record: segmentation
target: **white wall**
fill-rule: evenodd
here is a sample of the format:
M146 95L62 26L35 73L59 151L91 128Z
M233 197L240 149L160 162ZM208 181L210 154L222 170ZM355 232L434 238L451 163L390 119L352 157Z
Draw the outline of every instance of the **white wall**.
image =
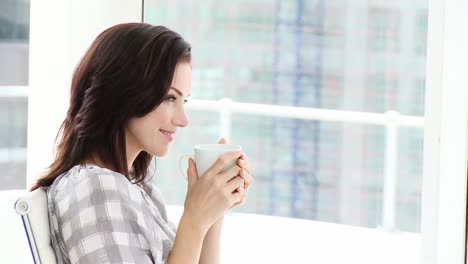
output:
M425 125L422 213L422 264L464 264L465 246L466 205L467 179L466 174L467 170L468 96L468 37L466 33L468 1L446 0L430 0L427 67Z
M64 118L68 106L70 82L73 70L79 60L94 38L103 30L115 24L126 22L137 22L142 21L142 1L128 0L102 0L98 1L86 0L43 0L39 1L31 1L30 36L30 65L29 78L30 84L28 118L28 140L27 183L29 187L51 162L53 157L53 145L56 134Z

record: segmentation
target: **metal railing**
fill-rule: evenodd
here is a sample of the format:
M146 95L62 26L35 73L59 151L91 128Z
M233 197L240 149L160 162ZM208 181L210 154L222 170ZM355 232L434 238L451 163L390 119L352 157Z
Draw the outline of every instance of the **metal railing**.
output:
M232 114L246 114L264 116L290 118L309 120L363 124L378 125L384 126L386 131L385 135L385 151L384 174L382 227L386 230L395 230L396 194L397 177L398 133L398 127L411 127L424 128L424 117L402 115L395 111L389 111L385 113L374 113L324 109L286 106L259 104L235 102L229 99L225 98L218 101L204 100L191 100L187 105L187 110L196 110L218 112L220 113L220 134L230 138L232 119Z
M382 227L387 230L395 230L396 195L396 191L398 143L398 127L411 127L424 128L424 117L402 115L395 111L389 111L385 113L374 113L325 109L272 105L236 102L226 98L217 101L209 100L190 100L185 107L189 110L219 112L220 116L220 134L230 138L233 114L246 114L264 116L335 122L376 125L380 125L384 126L386 131L385 142L384 180L383 193L383 206ZM0 97L27 97L27 87L3 87L0 90ZM0 149L0 160L6 160L12 159L15 160L25 158L26 149Z

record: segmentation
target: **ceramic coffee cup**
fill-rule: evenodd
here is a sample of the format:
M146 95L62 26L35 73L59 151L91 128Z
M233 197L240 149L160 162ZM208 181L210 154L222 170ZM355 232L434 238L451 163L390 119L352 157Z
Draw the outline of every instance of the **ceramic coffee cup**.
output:
M242 150L242 147L238 145L228 144L201 144L193 147L193 154L186 154L180 157L179 162L179 166L180 172L184 177L188 177L187 176L183 169L182 163L184 159L188 157L192 158L195 162L198 176L202 176L215 162L221 155L227 152L233 151L237 151ZM237 159L227 164L224 169L225 170L236 164Z

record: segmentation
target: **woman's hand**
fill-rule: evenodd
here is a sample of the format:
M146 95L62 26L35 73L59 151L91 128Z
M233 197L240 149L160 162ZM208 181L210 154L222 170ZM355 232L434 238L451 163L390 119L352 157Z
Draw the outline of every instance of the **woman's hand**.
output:
M230 208L235 204L241 202L245 196L245 189L238 190L240 186L245 186L245 179L241 176L242 168L236 164L224 171L225 166L231 162L237 160L242 157L243 152L239 151L232 151L221 155L215 163L199 178L196 171L196 166L193 160L189 158L189 167L187 172L188 178L188 189L184 207L184 214L194 227L202 228L202 231L207 231L211 226L215 222Z
M249 187L253 184L254 180L252 176L251 175L252 171L252 167L247 155L244 152L243 154L238 160L237 164L241 169L240 175L244 180L244 185L239 187L236 191L243 194L241 197L241 200L234 204L232 207L238 206L244 204L247 198Z
M248 191L251 185L253 184L254 180L252 176L251 177L252 170L252 166L247 156L244 152L241 157L238 159L237 164L241 169L239 176L241 176L244 180L244 185L236 189L237 192L242 193L241 200L235 203L232 207L238 206L244 204L247 198ZM228 142L223 138L221 138L218 143L221 144L225 144Z

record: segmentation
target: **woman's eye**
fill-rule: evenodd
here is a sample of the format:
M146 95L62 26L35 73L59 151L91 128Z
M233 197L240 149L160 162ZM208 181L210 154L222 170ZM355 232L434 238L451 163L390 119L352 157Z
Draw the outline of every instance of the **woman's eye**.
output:
M169 96L165 98L167 99L165 100L172 102L176 101L178 99L174 96Z

